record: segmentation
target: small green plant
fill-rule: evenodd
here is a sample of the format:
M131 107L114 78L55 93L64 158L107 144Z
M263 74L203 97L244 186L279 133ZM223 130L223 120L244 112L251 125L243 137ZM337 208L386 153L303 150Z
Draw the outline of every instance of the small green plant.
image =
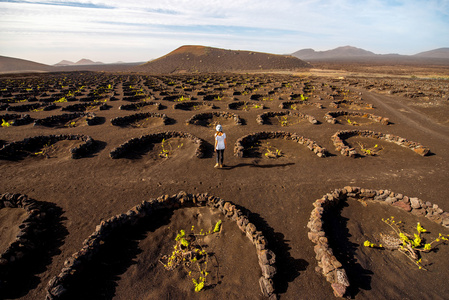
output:
M1 126L3 127L7 127L11 126L11 123L7 122L6 120L2 119L2 123Z
M188 101L190 100L190 98L182 96L180 97L176 100L175 101L175 102L179 102Z
M221 230L221 226L222 222L220 219L215 225L213 231L215 233L219 232Z
M77 125L76 121L71 121L67 123L66 122L65 127L67 127L72 128L77 126Z
M187 273L194 285L194 292L200 292L206 285L209 273L208 271L209 253L204 249L200 242L200 237L212 234L218 234L221 230L222 221L220 219L215 225L213 229L209 230L207 233L203 233L203 230L196 234L194 232L194 226L191 227L191 234L187 235L185 230L180 230L175 239L174 251L169 255L165 255L159 260L166 270L172 271L181 266Z
M379 144L375 144L375 146L370 148L366 148L366 146L360 142L358 142L360 149L363 153L363 154L367 155L372 156L378 155L379 152L383 150L383 148L379 146L377 145Z
M51 157L51 153L55 150L55 145L51 145L49 141L48 143L43 146L41 150L41 151L36 152L32 153L34 156L41 156L46 158L50 158Z
M163 139L161 143L162 150L161 151L159 154L160 157L164 158L168 158L173 155L174 149L170 141L168 141L165 139ZM183 147L183 143L179 144L176 149L179 149Z
M396 250L405 255L420 269L427 270L421 265L422 259L420 253L427 253L433 250L436 246L448 242L449 235L442 235L440 232L438 237L427 244L421 234L428 232L418 221L416 228L416 232L412 235L408 234L400 229L399 225L402 221L396 222L393 217L381 220L385 223L393 230L395 236L380 233L380 236L383 243L378 245L367 240L364 242L364 246L367 247L392 250Z
M62 103L67 102L67 101L66 97L62 97L58 100L54 101L54 103Z
M359 126L360 124L355 121L351 121L347 116L346 120L349 125L355 126Z
M286 127L290 125L290 123L288 119L288 116L283 116L281 117L277 116L277 118L279 122L282 125L280 126Z
M269 142L266 142L262 147L264 150L264 156L268 158L273 158L275 159L283 156L283 154L281 150L273 146L271 146Z

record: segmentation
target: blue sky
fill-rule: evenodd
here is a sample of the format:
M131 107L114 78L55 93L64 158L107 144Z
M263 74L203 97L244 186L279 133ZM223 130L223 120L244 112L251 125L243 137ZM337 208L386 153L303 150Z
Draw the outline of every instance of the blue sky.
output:
M284 54L291 53L304 48L312 48L316 50L327 50L342 46L350 45L381 54L391 53L412 54L443 47L449 47L449 0L368 0L364 1L348 0L190 0L154 0L150 1L132 0L39 0L0 0L0 55L22 58L48 64L54 64L64 59L74 61L85 58L109 63L119 61L133 62L150 60L161 56L183 45L201 45L238 50L248 50Z

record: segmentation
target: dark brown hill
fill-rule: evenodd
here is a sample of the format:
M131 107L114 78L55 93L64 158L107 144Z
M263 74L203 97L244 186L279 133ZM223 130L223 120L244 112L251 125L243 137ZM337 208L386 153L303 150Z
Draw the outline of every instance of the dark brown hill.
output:
M202 46L183 46L166 55L137 67L133 68L133 71L168 74L169 73L180 73L213 72L244 71L263 70L278 70L306 68L310 67L309 64L295 57L287 55L278 55L258 52L229 50Z
M3 56L0 56L0 73L4 73L25 72L43 72L52 71L53 67L51 66L27 60Z

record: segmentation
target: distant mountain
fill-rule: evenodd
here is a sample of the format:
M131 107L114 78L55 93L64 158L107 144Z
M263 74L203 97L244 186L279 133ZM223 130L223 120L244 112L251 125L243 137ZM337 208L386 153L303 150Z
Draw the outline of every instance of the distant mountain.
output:
M77 66L96 65L101 65L105 63L99 62L95 62L89 59L86 59L84 58L76 62L74 62L66 60L62 60L62 61L54 65L55 66L59 67L64 66Z
M272 70L291 69L306 68L311 66L309 64L295 57L288 55L279 55L249 51L231 50L202 46L195 46L188 45L180 47L164 56L133 68L134 71L140 71L154 73L181 73L204 72L252 71L253 70Z
M86 59L84 58L80 60L73 65L100 65L105 63L99 62L95 62L89 59Z
M53 67L51 66L27 60L3 56L0 56L0 73L26 72L43 72L52 71Z
M436 49L419 53L414 55L416 57L436 58L449 59L449 48L438 48L440 49Z
M360 57L372 57L377 55L374 53L363 49L350 46L339 47L331 50L323 51L316 51L312 49L303 49L292 53L292 56L305 60L333 59L347 58Z
M449 48L442 48L419 53L414 55L386 54L377 54L363 49L350 46L345 46L325 51L316 51L312 49L303 49L293 53L291 55L307 61L330 61L363 62L385 63L390 62L396 63L399 62L407 64L426 63L447 64L449 60Z
M65 60L63 60L58 63L53 65L56 66L68 66L75 65L75 63L71 61Z

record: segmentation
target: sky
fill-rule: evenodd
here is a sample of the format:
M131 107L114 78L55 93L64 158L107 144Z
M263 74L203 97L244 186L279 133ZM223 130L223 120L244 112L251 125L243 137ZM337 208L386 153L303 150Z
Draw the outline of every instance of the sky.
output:
M142 62L157 58L183 45L201 45L227 49L257 51L278 54L288 54L306 48L322 51L348 45L364 49L379 54L397 53L408 55L449 46L449 0L232 0L69 0L0 0L0 55L25 59L47 64L55 64L64 59L75 62L83 58L109 63L120 61L127 62Z

